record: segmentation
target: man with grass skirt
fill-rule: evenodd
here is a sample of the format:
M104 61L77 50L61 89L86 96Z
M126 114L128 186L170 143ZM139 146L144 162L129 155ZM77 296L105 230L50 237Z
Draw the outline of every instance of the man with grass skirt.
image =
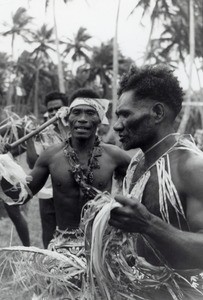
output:
M117 120L113 129L118 133L124 149L141 148L140 152L133 157L123 184L123 195L119 195L114 198L120 205L112 210L109 224L115 228L121 233L127 235L129 244L134 241L127 249L129 265L132 271L129 283L131 290L130 296L134 299L148 299L192 300L203 299L202 283L198 284L198 280L196 276L196 284L190 282L191 276L201 274L203 266L203 154L196 146L190 136L177 134L174 128L175 119L182 107L183 93L177 79L167 67L159 65L157 66L146 66L140 69L133 67L123 78L120 83L119 94L119 100L116 112ZM116 258L122 262L125 245ZM117 270L121 280L122 269L125 265L121 263ZM118 289L124 287L124 282L119 281ZM116 299L120 299L117 293Z

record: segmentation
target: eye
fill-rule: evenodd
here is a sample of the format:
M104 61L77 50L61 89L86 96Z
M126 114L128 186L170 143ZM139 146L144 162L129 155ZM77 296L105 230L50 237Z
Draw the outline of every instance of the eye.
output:
M91 116L96 115L96 112L91 110L86 112L88 113L87 114Z
M70 112L74 115L79 115L80 113L80 111L76 109L74 110L73 110Z

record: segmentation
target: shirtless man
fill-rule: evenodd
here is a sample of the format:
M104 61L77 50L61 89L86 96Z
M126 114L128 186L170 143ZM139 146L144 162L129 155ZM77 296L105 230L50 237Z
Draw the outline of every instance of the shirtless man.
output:
M183 98L183 93L178 81L171 71L162 66L147 66L141 69L132 68L124 77L120 84L119 95L119 101L116 112L118 118L114 128L118 134L125 150L140 147L144 154L141 153L134 158L129 170L134 171L134 176L126 175L123 196L119 195L115 198L122 206L111 211L110 225L129 233L139 233L137 244L138 255L143 257L151 264L156 266L165 264L170 268L177 270L194 269L203 269L203 176L203 154L194 144L175 132L174 127L175 118L181 109ZM165 289L162 293L156 288L151 293L151 299L174 299ZM189 290L185 294L183 288L183 299L202 299L203 295ZM153 249L145 242L147 238Z
M74 237L75 230L77 230L80 222L81 211L84 204L96 194L91 190L91 186L101 191L111 191L112 178L114 173L124 176L130 160L129 156L117 146L104 144L98 140L96 133L98 125L102 122L105 114L100 99L95 99L92 94L82 92L77 94L77 96L71 104L68 119L70 134L70 138L64 142L52 146L45 150L39 157L31 173L32 180L28 186L34 195L43 187L50 173L52 184L57 226L57 232ZM12 198L16 199L16 194L10 190L10 192L5 192ZM2 186L4 190L8 189L8 183L2 181ZM79 232L76 232L77 237Z

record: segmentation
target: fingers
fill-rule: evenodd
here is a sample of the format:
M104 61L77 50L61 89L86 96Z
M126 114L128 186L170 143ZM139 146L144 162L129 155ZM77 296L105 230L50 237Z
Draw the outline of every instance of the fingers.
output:
M137 199L133 198L128 198L121 195L117 195L115 198L115 200L122 206L114 208L111 212L111 218L120 218L127 217L133 214L133 211L138 204L138 203Z
M136 206L137 202L138 204L138 199L134 198L135 197L129 198L128 198L122 195L116 195L115 198L115 200L121 204L121 205L126 206L132 206L130 207Z
M119 221L116 219L110 219L109 221L109 225L123 230L124 228L123 224Z

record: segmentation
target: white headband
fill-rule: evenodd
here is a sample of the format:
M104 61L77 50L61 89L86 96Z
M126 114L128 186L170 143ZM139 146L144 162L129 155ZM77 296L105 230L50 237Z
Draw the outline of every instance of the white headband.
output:
M75 99L74 100L71 104L69 108L70 110L74 107L81 105L87 105L93 107L97 112L102 123L103 124L109 124L108 120L106 116L106 113L108 109L109 102L110 101L106 99L90 98L81 98L79 97Z

